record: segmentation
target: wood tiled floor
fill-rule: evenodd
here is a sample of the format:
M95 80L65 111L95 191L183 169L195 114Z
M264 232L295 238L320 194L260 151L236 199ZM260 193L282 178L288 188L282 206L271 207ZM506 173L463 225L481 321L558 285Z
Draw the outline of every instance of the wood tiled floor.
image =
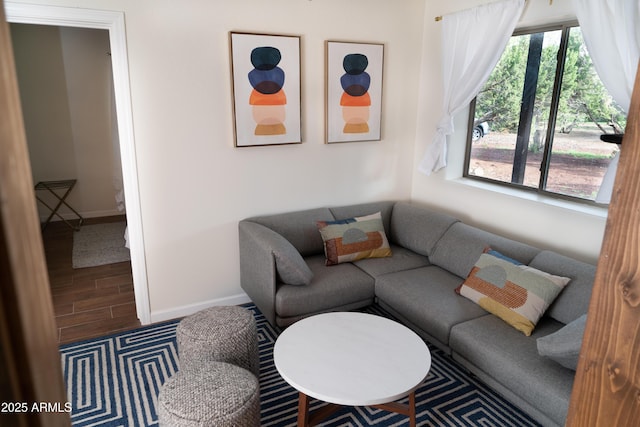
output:
M47 263L59 340L61 344L92 338L138 327L140 323L136 316L133 282L130 261L101 266L78 269L72 269L73 230L62 222L51 222L43 232L43 241ZM124 220L124 216L89 219L85 220L85 225Z

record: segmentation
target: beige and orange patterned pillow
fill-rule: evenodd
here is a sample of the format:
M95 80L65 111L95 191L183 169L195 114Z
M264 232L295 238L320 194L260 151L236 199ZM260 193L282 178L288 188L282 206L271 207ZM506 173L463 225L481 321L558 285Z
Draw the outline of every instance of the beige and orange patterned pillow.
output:
M519 263L495 251L489 249L483 253L475 264L465 281L456 291L461 295L476 303L489 312L497 316L529 337L537 323L551 304L569 282L570 278L555 276L550 274Z
M326 265L333 265L341 263L354 261L366 258L374 258L391 256L392 254L384 229L380 212L365 216L333 221L318 221L317 225L323 239L326 258Z

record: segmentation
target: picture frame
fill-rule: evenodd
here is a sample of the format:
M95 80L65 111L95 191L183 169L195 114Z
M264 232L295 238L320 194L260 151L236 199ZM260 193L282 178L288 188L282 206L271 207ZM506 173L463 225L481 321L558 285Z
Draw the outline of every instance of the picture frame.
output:
M291 144L301 143L301 77L300 36L293 36L236 32L229 33L234 133L235 147L242 147Z
M382 98L384 57L384 45L377 43L365 43L338 41L326 41L326 144L359 141L377 141L381 139Z

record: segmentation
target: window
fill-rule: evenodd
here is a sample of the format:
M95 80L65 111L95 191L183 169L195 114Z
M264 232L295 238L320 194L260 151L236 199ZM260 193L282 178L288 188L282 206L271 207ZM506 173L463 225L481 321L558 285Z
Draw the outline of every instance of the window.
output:
M470 126L464 176L501 183L533 191L585 201L594 201L608 165L619 149L616 144L601 141L600 134L621 134L626 124L626 116L605 89L597 75L582 39L580 28L575 25L564 25L556 27L518 33L512 37L491 76L472 104L469 122Z

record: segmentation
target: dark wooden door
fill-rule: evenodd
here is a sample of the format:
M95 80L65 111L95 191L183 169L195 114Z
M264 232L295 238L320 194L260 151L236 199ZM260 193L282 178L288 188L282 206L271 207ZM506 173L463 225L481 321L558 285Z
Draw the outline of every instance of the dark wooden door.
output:
M600 254L581 353L572 394L567 426L640 426L640 71L636 78L610 206L602 249Z
M0 402L2 406L0 414L0 425L30 426L70 426L70 416L65 410L66 395L61 369L61 360L57 345L55 323L31 174L9 31L4 10L4 1L0 0ZM50 410L57 405L64 410Z

